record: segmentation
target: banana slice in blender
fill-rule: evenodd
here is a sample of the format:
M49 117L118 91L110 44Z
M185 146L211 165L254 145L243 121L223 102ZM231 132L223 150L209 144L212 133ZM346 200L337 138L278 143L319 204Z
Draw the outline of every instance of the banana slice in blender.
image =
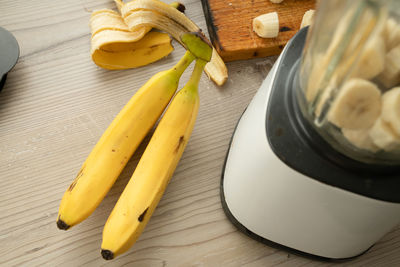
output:
M400 148L400 136L396 134L396 133L393 129L390 124L386 122L380 117L377 120L369 132L369 136L370 136L374 144L386 151L392 151Z
M385 61L386 49L384 40L380 36L376 36L378 37L373 38L367 42L358 62L355 67L352 77L356 77L364 79L372 79L383 71L385 66Z
M390 88L392 87L400 84L400 45L398 45L390 50L386 55L385 60L385 66L383 71L378 75L378 79L385 87Z
M386 22L382 32L382 35L385 41L386 45L388 51L400 44L400 26L393 18L389 18Z
M342 132L344 136L351 144L360 149L363 149L372 152L376 152L380 149L379 148L372 140L372 139L369 134L370 129L354 130L349 129L345 128L341 128Z
M346 82L339 91L333 102L327 115L328 120L335 125L341 128L345 128L354 130L367 129L371 127L379 116L381 112L381 92L374 83L362 79L354 78Z
M382 95L382 112L381 116L382 118L385 122L390 124L392 129L396 132L396 134L400 136L400 87L399 87L391 89Z

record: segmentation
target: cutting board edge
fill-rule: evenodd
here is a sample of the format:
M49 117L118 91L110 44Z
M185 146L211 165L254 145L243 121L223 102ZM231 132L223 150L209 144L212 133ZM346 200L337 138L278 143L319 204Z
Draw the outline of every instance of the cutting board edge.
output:
M214 21L213 15L208 2L207 0L201 0L203 11L205 17L208 33L212 44L216 49L219 54L220 54L223 49L219 40L215 27L213 27Z
M283 46L275 47L271 47L263 49L258 48L247 50L236 50L232 52L226 51L217 51L223 60L225 62L229 62L239 60L244 60L248 59L261 58L278 55L283 51L284 45Z

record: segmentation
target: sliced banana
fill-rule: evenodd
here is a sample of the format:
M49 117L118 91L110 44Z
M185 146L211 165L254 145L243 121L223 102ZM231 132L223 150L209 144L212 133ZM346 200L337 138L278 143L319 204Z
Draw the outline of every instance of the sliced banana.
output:
M383 71L385 66L385 58L386 52L385 43L382 37L378 36L372 38L367 42L358 62L357 63L354 68L354 72L352 73L351 77L355 77L365 79L372 79Z
M273 38L278 36L279 30L279 20L277 12L273 12L265 14L264 14L257 17L253 19L253 30L259 37L266 38Z
M342 132L345 137L351 144L360 149L363 149L368 151L375 152L379 150L379 146L375 145L371 138L369 134L369 129L355 130L348 129L344 128L341 128Z
M351 79L345 83L339 91L328 112L328 120L332 123L341 128L346 128L355 130L362 129L367 129L371 127L379 116L381 112L381 92L374 83L361 79Z
M385 122L390 124L391 128L395 131L397 135L400 135L400 87L399 87L391 89L382 95L382 111L381 116L382 118Z
M386 45L388 51L395 47L395 46L400 45L400 26L393 18L389 18L386 22L382 32L382 35L385 41Z
M306 11L303 16L300 27L301 28L311 25L312 21L313 22L315 10L311 10L313 9Z
M377 77L378 79L385 87L390 88L400 84L400 44L392 49L387 54L385 58L385 64L384 69L381 74Z
M380 148L386 151L392 151L400 148L400 136L395 133L390 124L386 123L382 118L378 118L378 119L373 126L369 132L369 136L370 136L374 144L378 146Z

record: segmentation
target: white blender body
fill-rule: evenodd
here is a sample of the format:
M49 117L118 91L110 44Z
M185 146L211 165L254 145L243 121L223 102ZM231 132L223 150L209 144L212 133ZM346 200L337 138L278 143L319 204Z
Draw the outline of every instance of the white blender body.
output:
M266 128L271 119L267 116L280 116L280 114L268 114L267 110L271 104L271 94L277 82L277 72L287 63L282 63L282 57L286 56L289 50L299 45L292 42L304 43L306 31L302 29L287 45L240 119L233 135L226 159L221 182L221 197L224 210L229 218L240 230L259 241L273 245L280 245L296 251L330 259L339 259L350 258L361 254L366 251L400 222L400 200L388 201L362 194L338 187L309 176L287 164L285 157L278 156L272 147ZM383 199L386 194L382 193Z
M254 234L273 242L307 253L327 258L338 259L356 256L364 252L389 231L400 222L400 204L381 201L358 195L320 182L310 178L292 169L279 159L271 149L267 140L265 126L268 98L276 67L274 67L243 114L238 124L229 149L223 175L221 193L225 203L225 210L228 210L236 221Z

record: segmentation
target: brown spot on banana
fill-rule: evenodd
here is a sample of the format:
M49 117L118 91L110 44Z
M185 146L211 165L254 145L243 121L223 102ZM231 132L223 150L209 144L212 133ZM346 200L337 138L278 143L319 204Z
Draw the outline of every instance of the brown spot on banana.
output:
M72 191L76 184L76 180L74 180L68 188L68 191L71 192L72 192Z
M184 136L180 136L177 146L174 152L177 153L184 143Z
M148 210L148 208L146 208L143 212L138 218L138 221L141 222L143 221L144 217Z
M126 157L125 155L121 161L121 164L124 165L127 163L128 159L127 155Z
M184 6L185 5L179 2L174 2L169 5L175 8L181 12L181 13L185 13L186 7Z
M154 49L160 46L159 44L156 44L148 47L151 49Z
M85 168L85 165L83 166L82 167L74 180L68 188L67 191L71 192L75 186L79 179L79 178L83 176L83 172Z

